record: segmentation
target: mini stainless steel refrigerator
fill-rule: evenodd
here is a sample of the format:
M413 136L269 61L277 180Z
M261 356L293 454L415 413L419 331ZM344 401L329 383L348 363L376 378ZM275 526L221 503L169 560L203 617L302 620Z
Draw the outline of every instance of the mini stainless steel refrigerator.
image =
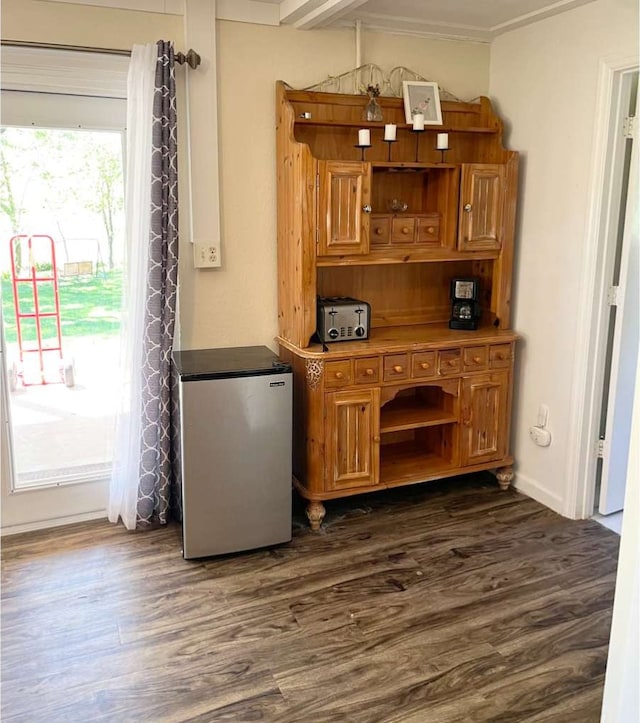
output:
M178 474L182 498L183 554L186 559L217 555L283 543L291 540L292 430L292 374L290 366L283 363L265 346L181 351L173 353L174 383L178 386L179 410L177 422L174 428Z

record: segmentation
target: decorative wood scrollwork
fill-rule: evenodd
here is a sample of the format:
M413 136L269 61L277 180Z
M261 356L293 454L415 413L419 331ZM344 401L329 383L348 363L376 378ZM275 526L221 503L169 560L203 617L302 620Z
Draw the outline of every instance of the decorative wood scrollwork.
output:
M306 371L306 378L307 384L310 389L316 389L318 386L321 380L323 372L323 360L308 359L305 361Z

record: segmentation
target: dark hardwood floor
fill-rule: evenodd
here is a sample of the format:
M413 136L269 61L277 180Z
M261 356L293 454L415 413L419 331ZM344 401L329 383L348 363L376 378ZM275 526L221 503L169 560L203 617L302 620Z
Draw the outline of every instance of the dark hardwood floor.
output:
M2 720L6 722L173 721L381 722L416 723L483 721L586 723L599 721L612 607L619 537L592 521L568 521L516 492L501 493L490 475L479 475L329 503L325 526L319 535L306 528L301 509L296 509L293 542L283 547L193 562L182 560L179 525L135 534L101 521L6 538L2 540Z

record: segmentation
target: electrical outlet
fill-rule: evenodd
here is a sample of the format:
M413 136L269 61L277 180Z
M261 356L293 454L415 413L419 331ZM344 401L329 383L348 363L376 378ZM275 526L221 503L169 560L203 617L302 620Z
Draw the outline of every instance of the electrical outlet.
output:
M542 447L546 447L550 445L552 440L549 430L541 427L535 426L531 426L529 430L530 437L535 444Z
M197 241L193 243L194 249L194 262L195 268L216 268L221 266L220 250L219 243L212 241Z

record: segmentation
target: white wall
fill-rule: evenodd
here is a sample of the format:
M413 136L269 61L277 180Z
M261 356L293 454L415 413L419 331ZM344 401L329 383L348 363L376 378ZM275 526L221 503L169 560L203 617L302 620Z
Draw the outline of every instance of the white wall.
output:
M636 0L597 0L592 3L501 36L491 45L490 92L507 124L507 144L522 153L521 179L514 286L514 328L523 336L519 348L515 394L513 451L516 462L516 486L559 512L566 512L572 444L572 387L576 357L576 305L584 279L581 278L590 213L590 184L593 171L596 101L601 60L638 55L638 5ZM537 410L540 403L548 404L553 441L549 448L539 448L530 441L527 428L535 423Z

